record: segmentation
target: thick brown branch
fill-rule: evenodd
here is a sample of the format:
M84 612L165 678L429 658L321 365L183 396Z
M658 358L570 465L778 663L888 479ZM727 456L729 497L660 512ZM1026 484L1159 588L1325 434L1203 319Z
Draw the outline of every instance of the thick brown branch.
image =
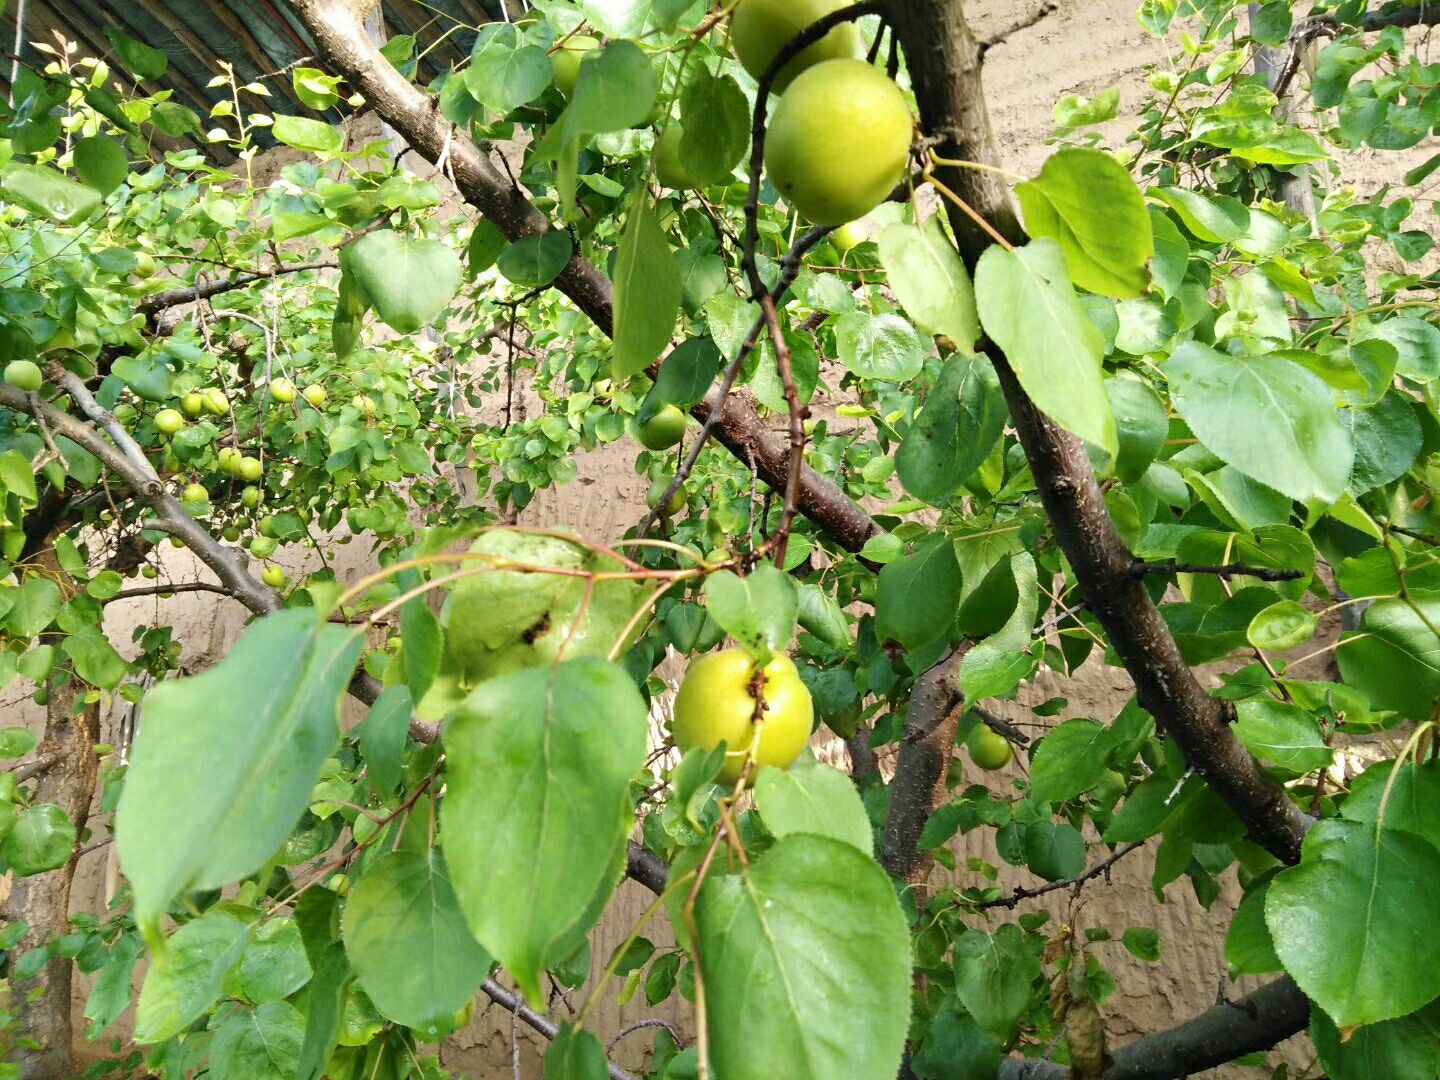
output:
M1285 862L1298 862L1301 841L1310 820L1263 771L1230 730L1234 707L1207 694L1188 667L1170 631L1133 569L1136 561L1113 525L1082 443L1038 412L1001 353L992 347L986 351L999 374L1012 417L1056 539L1073 567L1087 605L1102 625L1136 685L1139 701L1249 829L1252 837ZM939 139L942 156L995 165L998 160L983 93L979 52L959 0L889 0L887 14L904 50L926 131ZM1002 235L1018 244L1026 241L1007 187L990 171L955 169L941 177ZM991 239L965 214L952 205L949 214L964 262L973 267Z
M1287 976L1270 983L1236 1002L1223 1002L1177 1027L1146 1036L1115 1051L1113 1063L1097 1080L1179 1080L1216 1067L1253 1052L1267 1050L1305 1029L1309 1015L1309 1001ZM1002 1063L997 1080L1070 1080L1070 1067L1049 1061L1009 1058Z
M454 129L439 112L436 100L409 82L387 62L365 33L354 5L335 0L297 0L294 6L326 60L350 82L415 151L433 163L448 149L450 166L460 193L511 240L547 231L550 223L468 138ZM783 491L788 477L789 441L762 423L748 394L735 393L718 405L721 415L714 429L719 440L771 487ZM837 485L807 467L801 470L799 510L846 549L857 552L880 529ZM607 334L612 331L613 309L610 281L578 251L553 283ZM706 401L691 410L703 422L716 406Z

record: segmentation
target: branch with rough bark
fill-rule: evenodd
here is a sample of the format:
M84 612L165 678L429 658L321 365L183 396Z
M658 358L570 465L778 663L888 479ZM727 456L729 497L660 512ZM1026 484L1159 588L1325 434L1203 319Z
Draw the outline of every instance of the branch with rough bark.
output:
M1174 1028L1148 1035L1116 1050L1112 1064L1095 1080L1179 1080L1233 1061L1246 1054L1267 1049L1304 1030L1309 1018L1309 1001L1290 978L1283 977L1234 1002L1225 1001ZM1070 1067L1045 1060L1009 1058L1002 1062L997 1080L1070 1080Z
M1207 694L1183 657L1169 629L1134 569L1136 560L1113 525L1082 442L1056 425L1033 405L1001 352L988 347L1055 537L1074 570L1087 606L1101 623L1135 683L1139 702L1247 827L1254 840L1286 863L1296 863L1309 819L1264 771L1232 732L1233 706ZM966 21L963 5L952 0L888 0L885 13L905 52L924 130L936 139L939 156L997 166L998 160L982 87L980 49ZM999 234L1019 245L1026 240L1008 189L996 172L948 167L937 171L941 179ZM992 239L966 214L952 206L948 214L963 258L971 268Z
M481 989L492 1001L509 1011L530 1027L548 1039L553 1041L558 1033L558 1028L554 1023L528 1007L519 995L506 989L491 978L487 978L482 985ZM611 1080L636 1080L632 1073L607 1060L607 1073Z
M369 104L416 152L434 164L448 153L448 163L460 194L512 241L549 230L550 224L512 181L500 173L478 146L441 116L436 99L404 78L381 54L364 30L361 11L371 5L340 0L297 0L294 6L325 60L363 94ZM770 487L783 492L789 477L790 441L764 425L749 394L733 393L720 400L708 399L691 410L702 422L718 410L713 432L719 440ZM881 531L871 518L833 482L804 465L799 478L798 510L847 550L858 551L870 537ZM553 283L607 335L614 329L611 283L598 268L577 252Z

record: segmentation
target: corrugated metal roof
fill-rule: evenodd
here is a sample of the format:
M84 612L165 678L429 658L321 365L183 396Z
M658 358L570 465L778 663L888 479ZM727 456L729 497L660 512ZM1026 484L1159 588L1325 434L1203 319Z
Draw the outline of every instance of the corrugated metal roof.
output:
M12 0L0 24L0 41L16 42L16 18L22 16L20 62L39 65L45 59L30 46L36 41L54 45L56 34L78 45L79 52L107 60L119 76L124 69L104 31L114 29L165 53L170 66L158 85L173 90L176 99L207 117L212 106L228 94L223 87L209 88L206 84L221 71L219 60L227 61L244 80L266 83L277 110L318 117L294 95L289 71L302 63L323 69L327 66L316 58L312 40L286 0ZM412 34L422 55L416 77L424 83L469 54L478 25L504 17L500 0L384 0L382 7L386 39ZM511 17L523 10L525 0L508 0ZM8 90L9 65L5 65L0 82Z

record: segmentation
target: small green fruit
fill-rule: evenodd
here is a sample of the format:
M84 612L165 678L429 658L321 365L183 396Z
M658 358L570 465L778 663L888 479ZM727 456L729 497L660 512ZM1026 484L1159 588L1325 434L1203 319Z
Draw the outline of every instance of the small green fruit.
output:
M273 515L267 515L259 520L257 528L260 534L266 537L275 537L275 519Z
M831 242L841 254L847 253L866 239L866 235L858 222L852 221L838 227L831 235Z
M222 416L230 411L230 404L225 394L217 388L209 388L203 392L203 406L205 410L215 416Z
M1013 755L1010 742L983 722L977 725L967 741L967 746L971 760L978 768L988 771L995 771L1003 768L1010 763Z
M683 131L680 122L673 120L655 142L652 158L657 180L663 186L677 190L684 190L695 186L685 167L680 154Z
M249 485L244 488L241 493L241 500L243 505L249 509L255 509L261 503L261 492L259 488L253 485Z
M241 536L241 531L237 525L233 525L226 526L222 533L223 538L228 542L233 543L238 542Z
M317 408L323 407L328 398L328 394L324 388L318 384L311 384L306 386L301 394L308 403Z
M297 393L294 383L286 377L272 379L269 385L270 394L275 401L284 404L289 404L295 400Z
M192 391L184 395L181 400L181 408L185 415L193 418L198 416L204 411L205 403L204 397L201 393Z
M785 44L819 19L847 5L848 0L741 0L732 17L731 38L736 54L747 70L758 82ZM808 47L784 66L771 85L775 93L783 92L796 77L806 70L824 61L845 58L853 59L863 55L860 37L854 23L845 23L833 29L818 42Z
M754 718L757 702L751 691L757 664L747 652L737 648L691 660L674 703L673 733L676 745L682 752L698 746L710 749L726 742L726 759L717 779L732 784L739 779L754 736ZM791 765L808 744L813 725L813 701L791 658L779 654L762 668L762 696L767 708L754 755L755 770L770 764L782 769Z
M223 447L218 452L218 466L222 472L232 475L238 474L244 454L240 450L234 447Z
M264 583L274 588L281 588L286 583L286 574L282 567L271 563L264 568L261 575Z
M764 160L772 181L786 201L814 224L839 225L866 215L887 197L904 176L913 134L913 120L902 92L883 72L860 60L829 60L804 72L781 98L771 121Z
M11 386L26 392L38 392L42 384L42 374L40 368L33 361L21 359L10 362L4 370L4 381Z
M163 435L172 436L179 432L185 425L185 418L180 412L167 408L159 411L155 417L155 426Z
M252 484L258 482L263 474L263 468L260 461L256 458L247 455L241 457L238 466L239 476L245 481Z
M684 413L672 404L665 404L655 411L639 425L638 433L641 443L650 450L660 451L675 445L681 440L686 428L686 418Z
M361 415L365 417L370 417L374 415L376 411L376 404L373 398L365 394L358 394L352 400L352 404Z
M263 536L256 536L251 539L249 546L250 552L258 558L267 558L274 553L278 545L274 538Z
M555 85L562 95L568 98L572 94L577 81L581 64L588 54L600 49L600 43L596 38L585 35L574 35L567 39L551 56Z
M141 567L141 574L145 579L155 580L158 576L158 568L151 564L147 564Z
M647 505L653 510L658 506L673 478L672 474L662 474L653 480L647 492L646 499ZM670 517L677 515L685 509L687 502L685 489L683 483L674 493L667 502L662 512L665 516Z
M208 493L205 487L198 483L190 483L184 489L182 495L182 501L188 503L200 503L208 501Z

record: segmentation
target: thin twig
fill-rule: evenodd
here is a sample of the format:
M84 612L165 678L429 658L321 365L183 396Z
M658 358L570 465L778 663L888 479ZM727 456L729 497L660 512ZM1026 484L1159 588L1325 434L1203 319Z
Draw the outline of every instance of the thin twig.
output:
M980 902L977 906L983 908L1001 907L1009 909L1015 908L1020 902L1069 887L1080 887L1086 882L1105 873L1117 862L1126 855L1144 845L1146 841L1134 841L1122 846L1109 856L1075 877L1059 881L1051 882L1033 889L1019 887L1009 894L987 901Z
M1182 564L1171 561L1157 562L1137 561L1133 564L1132 571L1138 578L1153 574L1163 575L1188 574L1213 575L1225 578L1246 576L1272 582L1290 581L1303 579L1306 575L1303 571L1290 569L1278 569L1242 564L1226 564L1210 565Z

